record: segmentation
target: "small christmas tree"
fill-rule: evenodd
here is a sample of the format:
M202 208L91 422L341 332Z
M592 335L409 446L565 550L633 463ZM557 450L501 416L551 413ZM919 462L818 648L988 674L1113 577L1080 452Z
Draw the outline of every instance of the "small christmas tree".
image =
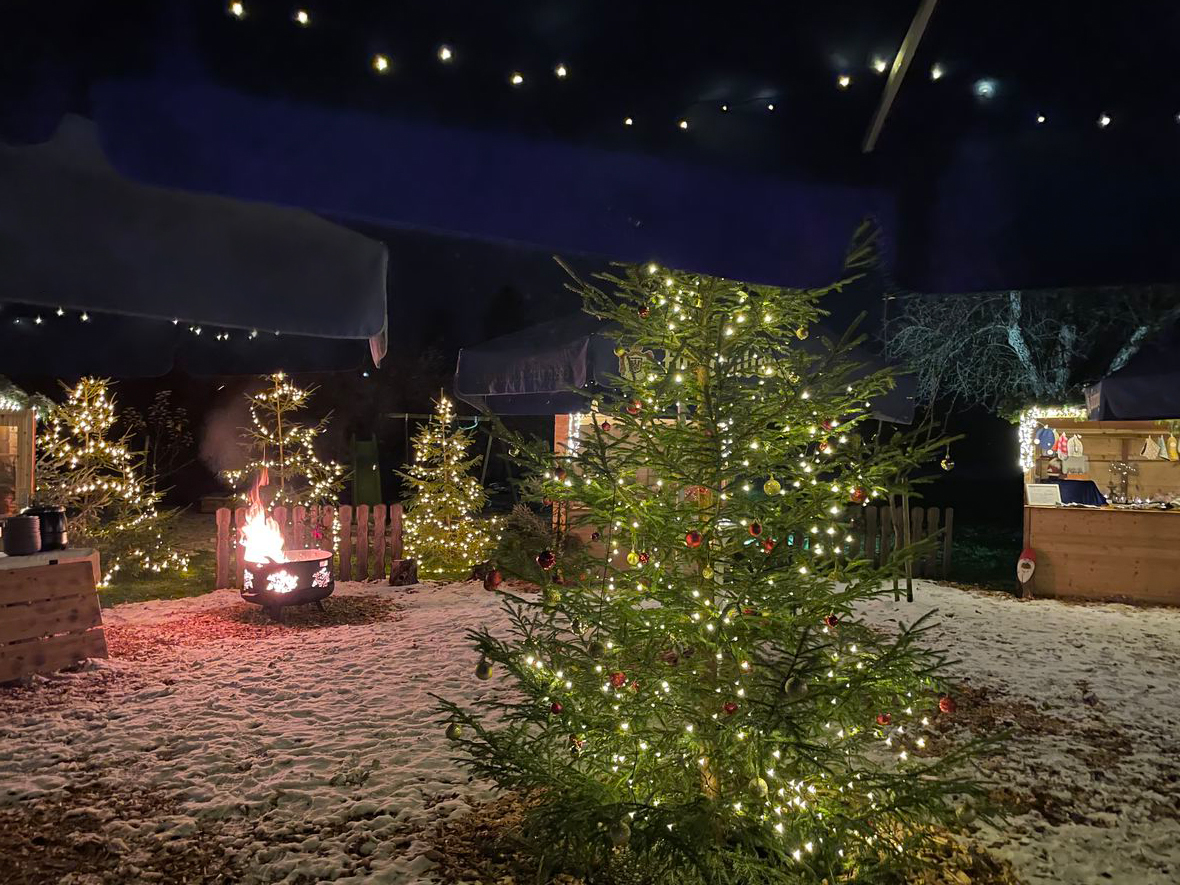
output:
M303 423L299 418L317 387L299 388L283 372L263 377L269 386L257 392L247 394L252 425L242 430L243 444L249 455L250 461L243 469L224 471L222 476L239 491L245 501L256 478L266 470L270 479L271 506L337 504L346 476L345 466L333 461L322 461L315 452L315 443L331 418L331 412L314 424Z
M901 550L882 568L859 550L851 518L857 506L908 488L910 468L935 456L941 442L928 433L886 433L867 423L870 401L893 385L887 373L867 373L848 358L854 340L800 344L820 315L820 291L787 291L648 266L602 277L608 289L580 284L588 312L617 325L620 361L617 401L586 404L594 419L574 449L535 458L539 493L562 513L555 530L583 533L589 545L551 545L496 565L545 588L539 598L506 594L507 633L475 631L479 679L502 677L510 690L487 694L472 708L444 702L450 735L475 773L536 798L523 833L547 860L608 877L612 863L640 859L645 881L777 883L896 882L931 860L934 826L954 826L963 801L979 790L956 773L968 750L934 759L924 756L931 721L956 709L937 679L938 655L920 647L920 625L888 637L857 619L858 604L891 592L884 585L917 550Z
M438 402L435 412L414 438L414 463L409 469L399 473L413 488L406 509L404 531L406 556L417 560L420 575L438 578L466 578L486 557L498 528L496 519L478 519L487 499L486 491L472 472L481 464L481 456L467 456L473 440L467 431L454 426L454 415L452 403L443 395Z
M93 546L100 551L106 585L117 575L188 567L188 556L169 549L166 537L171 514L157 509L163 495L145 469L145 456L130 447L130 431L116 434L116 404L107 380L85 377L72 388L62 385L68 392L66 401L49 409L37 440L37 497L41 503L66 507L72 543Z

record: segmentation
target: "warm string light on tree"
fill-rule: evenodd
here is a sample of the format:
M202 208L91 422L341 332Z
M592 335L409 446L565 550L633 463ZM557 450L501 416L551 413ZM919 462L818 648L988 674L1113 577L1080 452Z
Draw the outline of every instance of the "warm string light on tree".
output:
M400 475L412 486L404 521L405 556L417 560L420 575L438 578L467 578L475 566L485 561L491 548L499 538L499 519L479 517L487 500L487 493L473 473L483 459L479 456L467 456L473 440L468 432L456 426L453 405L445 396L439 398L435 412L413 439L414 463Z
M162 496L145 470L146 453L131 450L129 432L112 438L117 420L115 398L109 394L109 381L86 377L69 389L65 402L50 409L37 437L37 498L44 503L65 506L70 520L70 534L79 542L99 549L105 571L101 584L106 587L121 572L155 572L188 568L188 555L170 549L165 536L172 514L157 509Z
M331 417L331 412L314 424L303 423L299 418L317 387L302 388L294 384L284 372L278 372L264 377L269 386L258 392L247 394L252 425L241 430L242 444L251 459L244 468L222 472L223 477L238 490L245 502L256 478L265 470L269 477L270 505L275 506L337 504L346 476L346 467L332 460L322 461L315 452L315 444Z
M953 700L940 707L935 657L919 647L920 626L887 638L856 620L856 604L879 596L900 562L878 567L860 553L849 510L899 489L914 466L934 458L944 441L920 432L868 433L869 402L893 384L887 373L864 374L848 356L854 341L836 341L823 357L797 345L820 315L821 291L788 291L646 266L580 286L588 312L617 324L623 373L612 405L599 404L576 449L556 456L519 446L537 472L535 493L564 515L554 526L589 538L587 546L554 544L496 564L545 588L539 600L511 596L506 603L513 628L508 636L477 633L482 679L504 672L521 699L495 701L496 712L444 704L473 769L504 786L543 793L530 831L548 847L559 841L573 863L599 864L620 847L672 860L684 871L703 861L702 879L743 878L784 865L792 882L849 881L917 861L934 825L954 825L962 797L979 793L955 771L969 750L923 759L931 719L953 711Z

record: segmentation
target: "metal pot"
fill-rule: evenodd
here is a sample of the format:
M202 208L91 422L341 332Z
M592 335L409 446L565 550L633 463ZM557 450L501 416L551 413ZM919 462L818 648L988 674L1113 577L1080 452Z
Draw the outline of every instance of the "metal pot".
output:
M66 549L68 542L67 523L65 510L64 506L41 505L28 508L24 511L24 515L38 517L40 521L41 550L55 550Z
M12 556L30 555L39 552L41 547L40 519L36 516L21 515L9 517L5 520L3 536L3 549L5 554Z

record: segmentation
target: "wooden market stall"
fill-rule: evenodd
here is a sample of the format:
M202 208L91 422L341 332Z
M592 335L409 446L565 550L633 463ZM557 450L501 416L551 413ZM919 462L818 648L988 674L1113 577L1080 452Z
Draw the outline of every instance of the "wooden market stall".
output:
M19 408L5 408L6 403L0 403L0 518L16 514L28 506L33 491L34 473L34 455L35 415L33 409Z
M1035 596L1110 599L1162 604L1180 604L1180 456L1174 431L1180 431L1179 421L1135 420L1090 421L1081 418L1044 415L1022 421L1021 440L1026 487L1023 524L1024 546L1035 553L1035 570L1026 588Z

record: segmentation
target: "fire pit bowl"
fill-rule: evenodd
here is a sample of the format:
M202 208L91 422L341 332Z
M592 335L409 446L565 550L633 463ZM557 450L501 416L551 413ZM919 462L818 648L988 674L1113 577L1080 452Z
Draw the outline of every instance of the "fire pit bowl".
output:
M248 561L244 563L242 598L248 602L260 605L276 620L280 620L283 606L314 603L322 609L321 600L332 594L334 586L331 564L332 553L324 550L309 549L284 551L284 560L279 562L252 563Z

